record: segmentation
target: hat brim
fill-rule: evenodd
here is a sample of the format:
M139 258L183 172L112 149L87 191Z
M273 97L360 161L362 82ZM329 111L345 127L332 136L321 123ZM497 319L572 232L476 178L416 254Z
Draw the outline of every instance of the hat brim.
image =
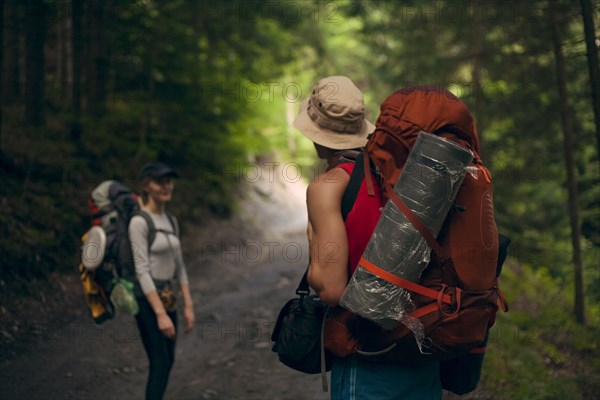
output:
M143 180L147 178L157 180L155 179L159 179L167 177L178 178L179 176L175 171L167 167L168 168L162 168L157 171L152 171L145 173L141 174L139 178L141 180Z
M320 126L313 121L308 114L307 110L309 100L305 99L301 104L299 113L294 122L294 126L303 134L314 142L325 147L337 150L343 150L364 147L368 139L368 135L375 130L375 126L364 118L360 131L356 133L340 133Z

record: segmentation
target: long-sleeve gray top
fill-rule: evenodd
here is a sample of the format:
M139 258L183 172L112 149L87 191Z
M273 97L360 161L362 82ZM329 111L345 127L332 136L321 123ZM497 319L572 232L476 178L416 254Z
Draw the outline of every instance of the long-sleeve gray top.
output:
M143 216L134 216L131 220L129 226L129 236L133 252L136 274L144 295L156 290L153 278L159 280L169 280L175 278L182 284L188 284L187 272L182 256L180 240L176 235L166 214L156 214L144 209L151 217L156 229L172 232L172 234L157 231L155 238L148 252L148 237L149 227ZM177 263L174 257L179 258Z

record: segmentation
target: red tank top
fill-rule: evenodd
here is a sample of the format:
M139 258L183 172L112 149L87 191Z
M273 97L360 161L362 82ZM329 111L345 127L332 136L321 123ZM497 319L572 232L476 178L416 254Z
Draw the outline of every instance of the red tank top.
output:
M348 214L345 222L345 226L347 234L349 250L349 262L348 267L350 275L354 272L376 226L381 214L382 204L382 199L380 190L377 184L374 185L375 196L371 197L368 193L364 178L352 209ZM336 166L342 169L351 175L354 168L354 163L350 162L340 164ZM377 182L375 177L372 173L373 182Z

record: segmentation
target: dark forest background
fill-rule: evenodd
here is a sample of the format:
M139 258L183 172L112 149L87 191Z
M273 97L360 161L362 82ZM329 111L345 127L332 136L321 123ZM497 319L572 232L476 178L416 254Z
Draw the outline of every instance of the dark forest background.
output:
M365 93L370 119L376 120L379 104L395 89L405 85L439 84L447 87L465 101L476 117L485 160L495 181L496 218L501 231L514 239L503 286L516 307L504 317L532 339L524 351L516 341L500 343L507 351L487 364L500 378L486 383L491 389L511 387L515 396L549 398L585 394L600 370L597 334L600 323L600 105L598 60L599 8L590 0L523 1L394 1L372 0L321 1L87 0L2 0L0 6L2 15L0 177L0 282L4 291L18 286L17 294L27 295L25 281L44 280L50 272L75 273L79 239L88 226L86 202L91 190L104 179L118 178L133 186L139 166L152 159L164 160L180 172L173 212L186 216L184 224L200 224L208 218L226 218L236 213L236 199L243 196L246 166L263 162L298 163L307 178L315 164L314 150L290 124L315 80L327 75L349 75ZM536 381L536 371L567 365L573 373ZM524 378L501 378L515 367L510 355L518 352ZM564 352L580 355L586 367L580 372Z

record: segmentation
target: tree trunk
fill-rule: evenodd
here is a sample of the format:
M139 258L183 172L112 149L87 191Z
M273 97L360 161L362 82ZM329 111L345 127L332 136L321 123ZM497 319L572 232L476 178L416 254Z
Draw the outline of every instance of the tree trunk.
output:
M19 3L15 0L6 0L4 3L5 12L4 19L4 27L3 31L5 36L3 41L4 51L4 61L2 82L4 90L3 91L4 98L7 103L17 101L20 97L20 78L19 57L20 53L19 32L19 8Z
M581 0L581 5L587 52L587 56L589 71L595 119L596 136L598 156L600 160L600 72L598 52L598 47L596 43L594 20L593 16L594 12L594 8L592 4L592 0Z
M138 151L138 155L147 148L151 140L153 132L152 115L152 110L155 105L156 82L152 70L156 64L157 54L157 47L152 45L158 39L155 32L155 27L151 26L147 34L147 40L146 44L147 50L144 68L144 75L146 79L146 109L142 117L141 134L140 146Z
M66 95L68 86L67 81L67 60L66 55L69 44L67 37L67 21L69 17L66 1L57 1L56 41L56 49L57 53L56 58L57 62L56 67L57 83L59 87L59 99L64 100Z
M43 122L44 79L44 57L45 9L43 0L32 0L27 4L26 27L26 48L25 67L26 79L25 102L25 124L33 126L41 126Z
M4 28L6 25L4 18L4 0L0 0L0 22L3 24L0 28L0 45L2 48L0 51L0 156L1 158L3 148L2 143L2 125L3 103L3 98L4 100L3 91L4 83L3 78L4 60L4 48L5 50L4 41Z
M89 59L87 80L88 86L88 112L93 116L98 117L103 114L107 92L107 86L108 68L109 64L108 59L105 32L106 10L106 0L93 0L89 5L89 43L88 47L89 51Z
M70 133L70 137L77 147L80 145L81 137L81 77L82 25L83 5L82 0L72 0L71 15L71 65L72 71L71 94L71 103L73 115L73 119L71 123Z
M64 55L64 76L66 99L69 105L72 105L73 99L72 93L73 83L73 57L72 20L72 4L71 0L65 0L64 6L65 8L64 31L65 36Z
M480 147L480 157L485 160L485 155L484 135L485 127L484 114L482 105L483 101L483 93L481 81L481 62L483 45L482 32L481 8L478 4L478 0L472 0L471 8L473 20L472 31L472 52L472 64L473 106L473 111L477 121L477 130Z
M568 203L571 231L571 236L573 252L573 256L575 291L575 306L574 310L577 322L581 324L585 323L585 312L583 278L583 272L580 242L579 205L577 181L574 156L574 138L568 105L567 80L565 66L565 60L562 48L560 27L562 25L555 7L550 5L550 21L552 29L552 36L555 59L561 121L563 130L565 163L567 171Z

